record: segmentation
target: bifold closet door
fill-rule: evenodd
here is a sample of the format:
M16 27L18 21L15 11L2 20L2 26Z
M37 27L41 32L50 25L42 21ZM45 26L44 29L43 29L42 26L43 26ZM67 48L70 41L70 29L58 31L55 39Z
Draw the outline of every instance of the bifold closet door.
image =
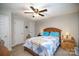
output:
M12 47L9 46L11 46L10 42L11 44L10 33L10 20L9 16L4 15L0 15L0 37L5 43L5 45L8 49Z

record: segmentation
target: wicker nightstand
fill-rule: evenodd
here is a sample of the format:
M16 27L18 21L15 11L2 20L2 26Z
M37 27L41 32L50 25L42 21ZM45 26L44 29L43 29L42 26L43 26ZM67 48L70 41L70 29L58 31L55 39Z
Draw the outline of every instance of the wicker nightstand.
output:
M74 51L75 43L75 41L73 37L70 39L63 39L63 41L61 41L61 48L65 49L66 50L72 52L70 51Z

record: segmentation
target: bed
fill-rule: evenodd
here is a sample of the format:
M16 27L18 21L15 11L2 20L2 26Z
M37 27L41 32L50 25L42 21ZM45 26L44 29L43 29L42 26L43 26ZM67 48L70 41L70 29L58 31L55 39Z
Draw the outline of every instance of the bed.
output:
M26 40L25 44L22 46L24 46L24 50L29 52L30 53L35 56L50 56L54 55L56 51L60 44L61 40L61 30L57 28L46 28L42 31L47 32L49 32L49 34L53 32L55 32L59 33L59 36L55 37L49 36L40 36L31 38Z

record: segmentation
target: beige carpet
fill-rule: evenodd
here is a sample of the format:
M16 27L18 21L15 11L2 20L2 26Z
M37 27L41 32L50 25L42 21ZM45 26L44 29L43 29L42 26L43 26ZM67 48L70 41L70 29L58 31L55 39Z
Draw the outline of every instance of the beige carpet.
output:
M14 47L12 51L11 56L32 56L32 54L28 53L30 52L24 51L24 49L22 45L17 45L19 46ZM74 56L75 55L74 52L70 53L70 52L63 50L65 49L59 48L58 47L57 53L56 51L55 56Z

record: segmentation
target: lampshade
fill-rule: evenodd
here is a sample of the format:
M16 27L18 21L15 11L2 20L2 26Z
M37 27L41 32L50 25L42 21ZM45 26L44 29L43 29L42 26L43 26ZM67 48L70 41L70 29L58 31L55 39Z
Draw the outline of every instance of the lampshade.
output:
M65 35L70 35L70 33L68 32L66 32Z
M64 38L72 39L70 38L72 37L71 34L68 32L67 32L64 34Z

